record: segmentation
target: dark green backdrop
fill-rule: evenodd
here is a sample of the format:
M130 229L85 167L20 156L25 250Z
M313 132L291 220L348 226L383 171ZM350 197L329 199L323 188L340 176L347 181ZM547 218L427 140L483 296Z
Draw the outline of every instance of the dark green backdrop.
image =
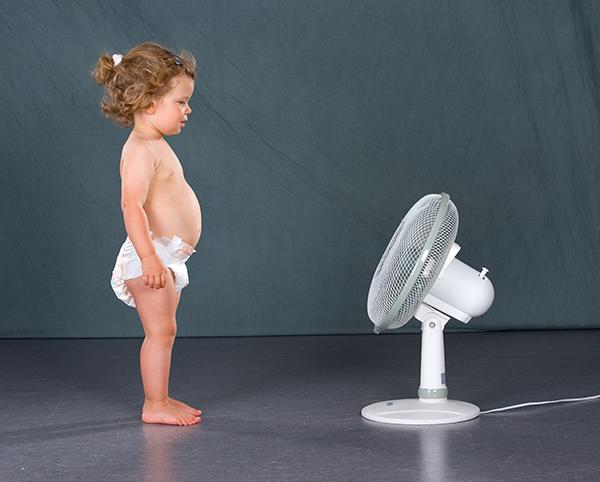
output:
M448 192L460 211L459 258L476 269L486 266L497 293L491 311L467 325L468 329L600 328L597 309L600 220L598 195L600 63L598 2L556 1L185 1L171 2L10 2L2 4L1 133L2 249L0 337L105 337L142 335L136 311L115 298L109 282L116 255L126 236L120 210L119 156L129 131L104 120L97 106L102 93L88 74L101 51L123 53L141 41L155 41L194 52L199 65L190 121L180 136L167 138L181 160L187 178L203 208L203 235L188 265L191 283L183 292L178 315L178 336L370 333L373 327L366 314L367 291L376 265L398 223L414 202L427 193ZM419 328L414 319L405 330ZM447 329L463 328L456 320Z

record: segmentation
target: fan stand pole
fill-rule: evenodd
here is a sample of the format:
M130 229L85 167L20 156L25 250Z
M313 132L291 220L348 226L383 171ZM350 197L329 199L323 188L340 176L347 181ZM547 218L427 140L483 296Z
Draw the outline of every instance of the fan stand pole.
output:
M402 399L377 402L362 408L361 415L369 420L391 424L420 425L429 425L455 423L472 419L478 416L480 412L478 407L470 403L447 399L447 389L446 385L443 331L449 317L422 302L414 315L422 324L421 367L421 378L418 393L419 399Z
M421 400L443 399L447 398L447 392L445 371L444 336L443 330L450 317L422 303L418 307L414 316L417 320L421 321L421 360L420 383L418 391L418 395Z

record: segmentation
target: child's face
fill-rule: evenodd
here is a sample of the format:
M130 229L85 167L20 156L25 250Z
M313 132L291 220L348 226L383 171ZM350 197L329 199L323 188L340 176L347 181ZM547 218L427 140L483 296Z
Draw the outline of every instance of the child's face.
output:
M172 135L180 133L183 127L182 123L187 121L187 117L192 111L188 104L194 89L194 80L185 75L180 75L171 79L170 83L172 87L167 94L155 101L156 108L152 116L152 124L164 135Z

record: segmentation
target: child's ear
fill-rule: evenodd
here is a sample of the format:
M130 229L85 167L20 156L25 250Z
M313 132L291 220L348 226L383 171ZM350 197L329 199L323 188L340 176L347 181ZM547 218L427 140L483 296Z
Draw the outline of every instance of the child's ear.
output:
M156 110L156 102L152 100L150 106L144 109L144 113L145 112L148 114L154 114L154 113Z

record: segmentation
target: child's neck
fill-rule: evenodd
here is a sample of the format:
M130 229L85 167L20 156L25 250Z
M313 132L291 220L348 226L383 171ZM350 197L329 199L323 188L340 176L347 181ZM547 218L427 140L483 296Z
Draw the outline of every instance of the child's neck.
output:
M141 124L135 124L131 134L136 137L145 140L160 140L164 137L157 129L152 126Z

